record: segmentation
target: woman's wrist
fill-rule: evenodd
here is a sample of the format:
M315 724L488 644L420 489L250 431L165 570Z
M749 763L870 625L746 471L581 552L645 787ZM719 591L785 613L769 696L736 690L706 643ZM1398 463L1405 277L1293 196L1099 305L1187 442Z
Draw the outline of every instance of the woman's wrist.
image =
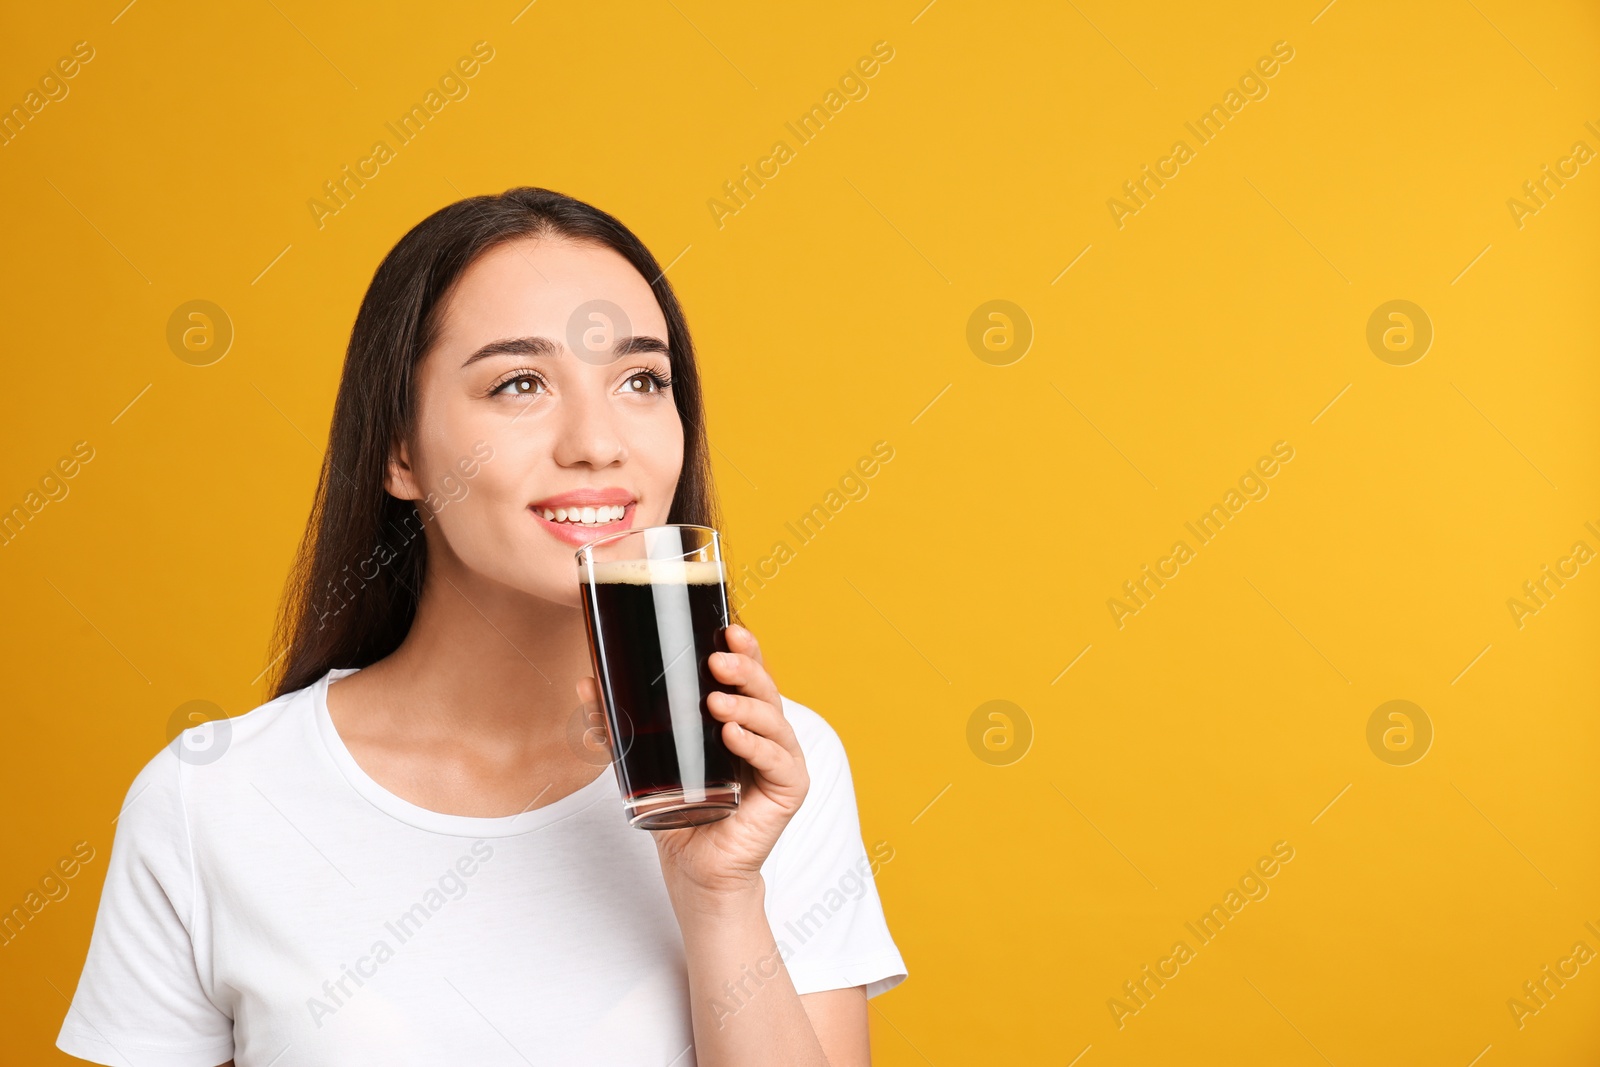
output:
M744 881L719 887L709 887L684 881L674 884L674 880L669 880L667 886L669 899L681 925L697 922L726 923L753 916L760 916L765 922L765 883L758 872Z

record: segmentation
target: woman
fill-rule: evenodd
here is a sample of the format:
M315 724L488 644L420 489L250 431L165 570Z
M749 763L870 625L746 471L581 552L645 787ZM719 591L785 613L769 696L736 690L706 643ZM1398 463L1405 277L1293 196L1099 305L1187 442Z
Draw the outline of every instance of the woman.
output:
M123 804L88 959L57 1045L91 1062L177 1067L387 1064L868 1064L867 999L906 977L871 878L893 849L863 847L845 750L823 718L779 693L753 634L735 624L710 668L736 694L709 701L729 749L752 764L753 778L735 814L705 826L650 833L626 825L614 772L584 739L596 696L580 609L574 548L606 533L675 521L716 525L700 387L686 320L655 258L608 214L552 191L524 187L455 203L418 224L382 261L352 331L316 497L279 626L275 698L246 715L188 729L139 773Z

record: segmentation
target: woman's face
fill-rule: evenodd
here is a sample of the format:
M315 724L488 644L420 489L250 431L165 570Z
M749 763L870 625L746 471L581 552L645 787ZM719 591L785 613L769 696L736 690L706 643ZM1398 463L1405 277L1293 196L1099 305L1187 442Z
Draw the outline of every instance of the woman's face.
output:
M560 239L523 239L497 245L464 270L445 300L439 337L419 368L418 408L414 438L391 456L385 488L394 496L419 502L435 561L558 604L579 605L576 548L608 533L665 523L683 464L683 429L671 394L666 322L649 284L624 258L606 247Z

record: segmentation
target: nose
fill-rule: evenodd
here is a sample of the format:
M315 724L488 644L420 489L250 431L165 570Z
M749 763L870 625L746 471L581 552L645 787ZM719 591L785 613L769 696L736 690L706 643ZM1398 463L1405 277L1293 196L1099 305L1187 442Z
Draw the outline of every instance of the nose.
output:
M554 460L563 467L587 467L599 469L624 463L628 456L628 447L619 423L620 418L601 386L587 389L569 390L562 406L562 420L554 452Z

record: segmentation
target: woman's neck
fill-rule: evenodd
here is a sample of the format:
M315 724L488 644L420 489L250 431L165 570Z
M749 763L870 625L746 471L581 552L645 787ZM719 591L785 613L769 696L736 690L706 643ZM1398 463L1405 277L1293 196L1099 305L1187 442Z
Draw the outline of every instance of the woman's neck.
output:
M430 562L415 616L405 640L394 653L368 668L370 689L381 692L395 727L424 736L447 736L459 742L491 746L508 741L566 755L569 721L578 714L577 681L592 674L581 610L553 604L475 575L436 556Z

